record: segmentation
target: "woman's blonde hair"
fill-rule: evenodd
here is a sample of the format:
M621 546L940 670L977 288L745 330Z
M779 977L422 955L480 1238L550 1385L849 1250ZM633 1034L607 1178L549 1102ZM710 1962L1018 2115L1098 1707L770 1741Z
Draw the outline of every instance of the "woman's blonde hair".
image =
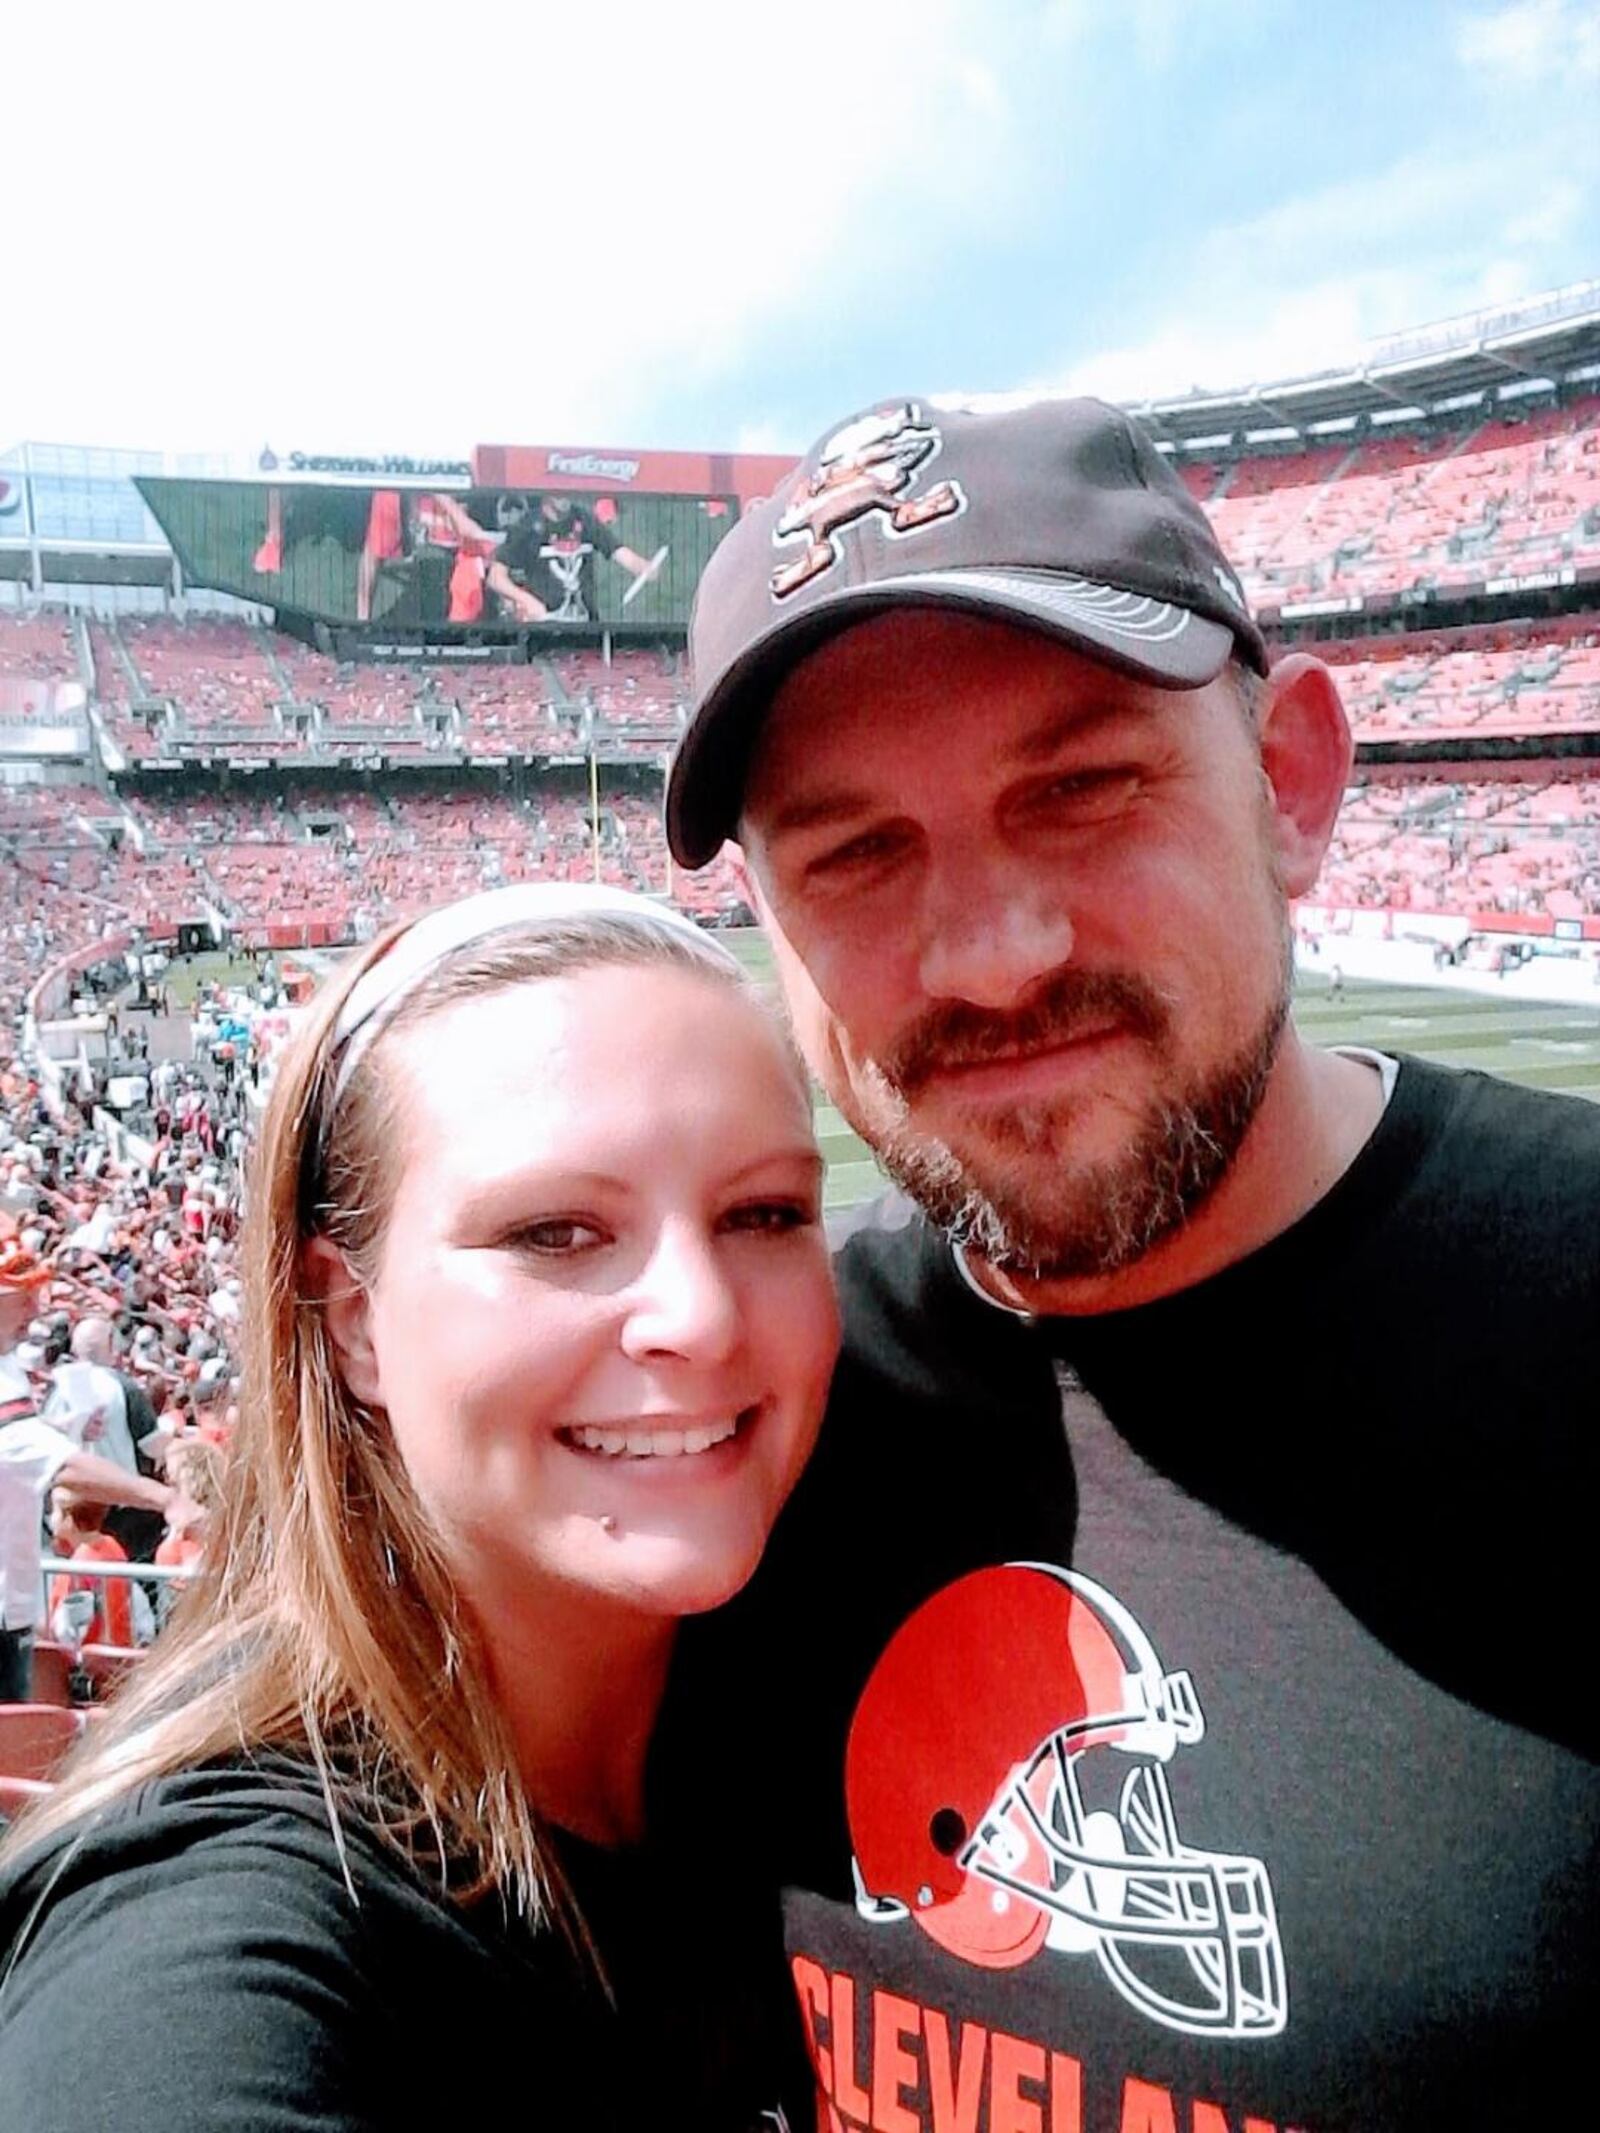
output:
M163 1470L166 1480L204 1512L213 1516L221 1510L225 1499L227 1456L221 1444L197 1438L184 1438L173 1443L167 1453Z
M243 1254L244 1375L223 1511L198 1575L169 1626L72 1759L52 1793L25 1814L0 1851L5 1859L86 1821L151 1779L266 1746L310 1755L319 1772L342 1857L341 1810L379 1830L462 1901L495 1886L534 1920L550 1912L554 1877L470 1621L437 1536L413 1490L384 1418L362 1409L345 1390L321 1304L303 1280L304 1246L317 1235L335 1243L358 1281L370 1278L404 1159L397 1077L383 1067L392 1036L464 999L602 965L669 965L729 988L750 988L726 950L642 910L638 917L607 912L510 927L469 943L414 980L340 1087L338 1025L349 994L406 930L395 926L346 963L316 999L280 1065L252 1161Z

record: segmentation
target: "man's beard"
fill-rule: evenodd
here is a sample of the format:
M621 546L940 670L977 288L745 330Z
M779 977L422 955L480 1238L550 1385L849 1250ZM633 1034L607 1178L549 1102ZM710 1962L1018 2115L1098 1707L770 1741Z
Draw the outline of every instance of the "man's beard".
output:
M1173 1057L1172 1012L1158 991L1139 976L1067 970L1043 982L1023 1008L1002 1016L957 1004L934 1011L911 1029L881 1062L868 1062L869 1099L840 1102L850 1125L871 1144L887 1172L953 1240L1012 1278L1049 1281L1108 1275L1131 1266L1196 1212L1229 1170L1262 1101L1289 1014L1291 951L1285 928L1279 983L1254 1032L1235 1053L1174 1088L1156 1091L1120 1152L1095 1162L1074 1163L1072 1146L1079 1108L1070 1100L1018 1102L1000 1115L987 1114L987 1148L966 1159L945 1142L917 1131L912 1114L915 1097L940 1071L1033 1052L1113 1025L1161 1063Z

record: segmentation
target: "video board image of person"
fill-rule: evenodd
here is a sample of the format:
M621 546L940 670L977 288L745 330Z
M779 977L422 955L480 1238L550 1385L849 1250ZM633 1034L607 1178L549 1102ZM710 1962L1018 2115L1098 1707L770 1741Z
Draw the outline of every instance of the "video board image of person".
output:
M483 616L485 570L500 538L477 523L459 499L441 491L293 490L285 503L283 490L268 490L266 532L251 567L260 577L291 574L302 544L331 541L357 559L352 616L363 623L377 616L393 622L471 624Z
M263 511L265 520L255 519L261 537L249 559L249 569L256 577L272 581L267 596L280 598L285 604L352 612L372 501L370 491L333 485L238 490L240 502ZM207 513L203 532L212 547L221 547L230 531L224 510Z
M460 499L442 492L375 491L362 558L357 620L371 619L381 578L399 588L394 599L380 603L385 620L422 623L472 624L483 618L485 575L500 538L478 522Z
M627 574L633 582L622 596L625 607L640 588L658 574L670 551L664 544L648 559L620 540L610 521L607 498L597 500L594 507L564 495L505 492L496 501L496 521L503 538L487 572L487 584L505 617L519 621L591 622L597 615L595 559L599 556Z

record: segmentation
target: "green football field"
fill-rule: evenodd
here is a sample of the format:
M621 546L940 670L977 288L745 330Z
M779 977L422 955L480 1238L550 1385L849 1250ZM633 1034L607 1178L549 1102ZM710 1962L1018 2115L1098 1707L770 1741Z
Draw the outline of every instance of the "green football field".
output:
M1600 1008L1512 1001L1455 991L1346 980L1341 998L1332 998L1323 977L1302 979L1296 998L1295 1019L1311 1040L1325 1044L1360 1043L1379 1049L1410 1052L1442 1063L1484 1069L1526 1084L1564 1091L1600 1101ZM844 1209L882 1190L883 1179L867 1150L827 1100L816 1097L816 1129L828 1167L826 1202L830 1209ZM246 978L249 966L210 957L174 969L172 989L185 1005L200 977ZM771 977L771 954L759 932L722 935L759 979ZM311 956L304 960L321 968L334 958ZM176 1025L156 1023L152 1034L158 1037Z
M1294 1006L1297 1023L1312 1041L1327 1044L1354 1043L1411 1053L1449 1065L1480 1068L1529 1085L1561 1090L1600 1101L1600 1008L1504 1001L1460 992L1345 981L1342 998L1332 998L1322 977L1302 980ZM869 1153L828 1101L817 1097L816 1127L828 1168L826 1203L832 1209L847 1207L881 1190L883 1181ZM759 933L725 936L749 968L763 978L771 973L771 955Z

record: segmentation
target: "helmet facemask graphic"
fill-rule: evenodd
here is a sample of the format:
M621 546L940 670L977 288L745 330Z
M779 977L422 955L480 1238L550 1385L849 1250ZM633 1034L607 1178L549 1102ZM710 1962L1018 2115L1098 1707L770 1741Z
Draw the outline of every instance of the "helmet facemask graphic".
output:
M1287 2021L1284 1969L1269 1878L1259 1859L1191 1848L1180 1836L1166 1769L1179 1749L1200 1742L1205 1726L1189 1675L1164 1672L1144 1631L1122 1605L1088 1578L1048 1566L1018 1565L970 1574L924 1605L891 1642L860 1701L846 1776L863 1916L908 1916L949 1951L984 1967L1014 1967L1047 1946L1064 1956L1093 1953L1117 1993L1155 2021L1186 2032L1243 2038L1276 2034ZM981 1654L1011 1651L998 1711L975 1686ZM972 1738L997 1727L1017 1758L996 1766L997 1741Z

